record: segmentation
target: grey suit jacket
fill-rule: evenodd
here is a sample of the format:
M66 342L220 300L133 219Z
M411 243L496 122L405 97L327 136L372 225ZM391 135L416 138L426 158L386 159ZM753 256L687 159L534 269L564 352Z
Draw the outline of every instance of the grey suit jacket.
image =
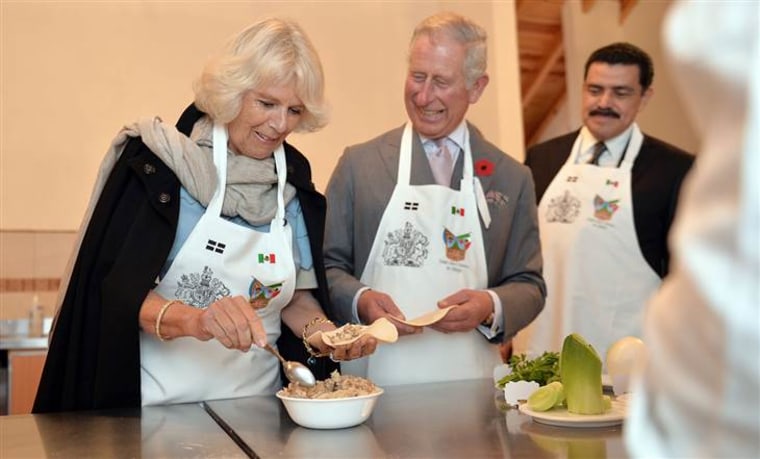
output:
M513 159L485 140L475 126L469 125L471 147L476 174L480 179L489 204L492 221L488 230L483 227L489 288L499 296L503 306L504 318L502 339L510 338L534 319L543 307L545 295L533 179L528 168ZM325 241L325 263L331 300L327 313L341 322L352 322L352 301L357 291L364 286L359 280L365 267L382 216L396 184L402 126L385 133L365 143L346 148L330 179L326 192L328 202ZM434 184L434 178L418 135L413 136L411 185ZM458 190L463 168L463 155L459 154L452 177L452 186ZM478 170L478 160L484 160L494 166L491 175Z

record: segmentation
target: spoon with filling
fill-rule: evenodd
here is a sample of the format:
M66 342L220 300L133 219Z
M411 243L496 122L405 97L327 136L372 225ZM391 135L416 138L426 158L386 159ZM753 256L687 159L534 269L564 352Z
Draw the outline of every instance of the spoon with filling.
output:
M283 366L285 374L289 381L299 384L305 387L313 387L316 383L316 378L307 366L304 365L299 362L291 361L286 361L277 350L267 343L263 348L265 349L274 355L279 359Z

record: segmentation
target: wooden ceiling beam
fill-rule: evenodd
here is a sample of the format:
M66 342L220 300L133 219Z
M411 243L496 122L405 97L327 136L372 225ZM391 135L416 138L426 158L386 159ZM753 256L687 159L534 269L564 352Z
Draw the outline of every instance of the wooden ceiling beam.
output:
M622 25L629 14L635 6L638 0L618 0L620 5L620 12L619 23ZM582 0L582 10L585 14L594 7L596 0Z
M527 5L529 0L517 0L515 4L515 8L516 14L519 18L521 12L523 12Z
M517 24L517 33L525 33L550 34L555 34L559 31L561 31L561 24L553 22L541 22L533 20L519 20Z
M628 15L633 9L636 6L637 0L620 0L621 4L620 13L620 24L623 24L625 20Z
M524 110L530 103L540 89L545 80L552 70L559 58L563 56L563 41L561 35L551 50L549 54L540 67L537 75L524 94L522 104Z

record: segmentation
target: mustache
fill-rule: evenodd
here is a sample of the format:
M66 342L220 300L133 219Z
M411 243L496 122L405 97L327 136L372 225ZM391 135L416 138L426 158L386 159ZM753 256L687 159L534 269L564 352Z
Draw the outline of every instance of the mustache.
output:
M618 113L611 109L607 108L597 108L599 109L594 109L589 112L590 117L591 116L603 116L615 118L619 119L621 117Z

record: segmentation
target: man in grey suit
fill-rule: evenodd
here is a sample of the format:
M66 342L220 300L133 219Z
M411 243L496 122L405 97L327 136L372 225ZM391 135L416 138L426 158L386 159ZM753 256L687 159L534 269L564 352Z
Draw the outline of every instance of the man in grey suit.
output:
M411 39L404 99L410 122L345 151L331 177L326 193L328 201L325 256L333 316L342 322L371 323L384 316L395 324L401 337L394 345L381 346L372 358L363 359L364 366L343 365L344 371L368 376L384 385L490 377L500 360L496 342L512 337L541 311L545 297L534 188L529 170L484 139L478 129L464 119L470 104L476 103L487 85L485 31L468 19L452 13L439 13L419 23Z

